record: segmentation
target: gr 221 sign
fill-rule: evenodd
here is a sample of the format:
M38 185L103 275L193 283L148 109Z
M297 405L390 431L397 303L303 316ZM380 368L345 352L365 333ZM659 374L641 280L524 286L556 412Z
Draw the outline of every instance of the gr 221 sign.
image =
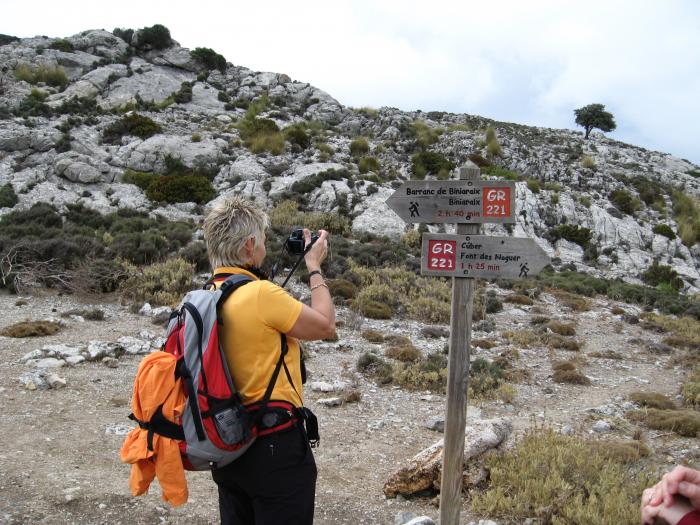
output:
M512 181L492 180L454 180L450 181L408 181L403 183L385 203L408 223L515 223L515 185Z
M436 275L458 277L489 278L525 278L539 273L550 261L549 256L530 238L498 237L475 235L425 234L422 238L421 274L426 275Z

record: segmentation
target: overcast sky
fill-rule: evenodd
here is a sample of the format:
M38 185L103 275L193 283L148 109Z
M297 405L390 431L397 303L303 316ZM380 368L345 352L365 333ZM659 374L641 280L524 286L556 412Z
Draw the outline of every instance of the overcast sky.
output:
M85 29L123 27L138 28L160 23L169 27L172 37L186 47L211 47L235 64L256 70L280 72L321 88L346 105L446 111L474 114L499 120L559 128L575 128L573 109L594 102L603 103L615 117L619 128L610 136L633 144L670 153L700 163L700 4L697 0L563 1L510 0L352 1L333 0L296 2L269 0L264 2L152 0L101 2L90 1L0 0L0 33L23 37L36 35L69 36Z

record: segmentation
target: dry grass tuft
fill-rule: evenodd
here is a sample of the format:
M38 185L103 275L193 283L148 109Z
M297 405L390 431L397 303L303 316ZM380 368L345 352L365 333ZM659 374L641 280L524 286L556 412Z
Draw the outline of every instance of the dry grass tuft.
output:
M676 318L671 316L649 313L643 313L640 317L643 323L642 326L647 329L659 332L671 334L679 339L684 341L684 345L697 348L700 347L700 321L690 317L684 317Z
M628 396L629 400L639 405L646 407L658 409L668 409L672 410L677 408L676 404L668 397L662 394L654 392L631 392Z
M565 383L583 385L590 385L591 383L590 379L578 371L576 363L571 361L552 362L553 376L553 381L560 383Z
M541 336L532 330L518 330L516 331L507 331L502 334L505 339L510 343L517 346L526 348L541 344Z
M381 343L385 341L384 335L380 332L373 329L369 329L362 332L362 337L366 340L372 343Z
M488 339L475 339L471 341L472 347L478 347L484 349L490 349L498 345L497 344L497 343L492 340Z
M565 323L553 320L548 322L545 326L550 330L555 333L564 336L572 336L576 334L575 324L569 323Z
M509 303L524 305L533 305L534 301L529 297L525 295L517 294L511 294L504 299L504 302Z
M659 430L669 430L686 437L697 437L700 432L700 412L688 409L680 410L664 410L651 408L649 409L633 410L626 413L626 417L631 420L645 423L648 427Z
M584 297L561 290L551 290L551 292L561 304L569 308L574 311L586 311L590 309L590 302Z
M597 453L610 461L626 464L632 463L644 457L648 457L651 451L647 445L640 441L636 440L612 440L608 441L601 441L593 442L592 444Z
M681 388L681 392L685 404L691 406L700 407L700 365L696 365L693 370L686 379Z
M394 346L386 349L384 355L387 357L403 362L416 362L421 356L421 351L410 343L409 344L400 346Z
M577 352L581 349L581 344L577 340L570 338L564 337L554 334L547 334L544 338L544 340L550 348L556 349L560 349Z
M80 316L88 320L100 321L104 320L105 316L105 312L97 307L92 309L74 309L61 313L61 317L66 318L75 315Z
M396 346L411 345L412 341L406 336L393 334L389 334L384 336L384 342L385 342L391 345Z
M6 327L0 331L0 335L8 337L18 338L33 337L39 337L52 335L58 332L61 327L58 323L47 321L22 321Z
M400 386L409 390L428 390L444 394L447 380L447 360L446 356L440 353L433 353L417 362L402 365L394 370L393 381Z
M342 397L344 403L355 403L360 401L362 397L361 391L357 389L351 389L343 392Z
M626 311L623 309L617 306L613 306L611 309L611 314L616 315L622 315L626 314Z
M381 384L387 384L392 382L392 366L379 356L366 352L359 357L355 368L361 373L375 380Z
M612 350L606 350L601 352L598 351L587 354L591 357L602 358L608 359L621 360L625 358L619 353Z
M485 491L473 494L472 509L477 514L508 523L524 523L529 520L542 524L603 525L614 523L639 523L639 496L642 490L652 483L653 473L635 468L632 476L629 463L634 461L634 448L638 449L638 456L644 455L643 446L634 444L614 445L587 441L577 437L560 435L550 429L534 429L527 432L515 446L503 453L491 452L484 463L489 475L488 485Z
M546 323L550 321L550 317L541 315L536 315L538 316L535 316L530 319L530 323L533 325L541 325Z

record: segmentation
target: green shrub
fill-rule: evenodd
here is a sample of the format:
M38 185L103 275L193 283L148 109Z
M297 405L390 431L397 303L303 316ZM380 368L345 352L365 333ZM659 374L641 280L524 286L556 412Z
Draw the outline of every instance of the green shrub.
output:
M409 343L408 344L396 346L392 346L385 350L385 356L403 362L416 362L421 356L420 350L418 350L413 344Z
M182 259L174 258L161 263L157 263L141 268L128 265L129 277L121 284L120 289L122 297L137 304L148 302L154 305L161 305L174 306L178 304L184 294L193 288L192 281L194 274L194 265Z
M136 113L132 113L123 117L119 120L107 126L102 133L102 139L104 143L113 144L118 144L122 137L126 135L130 135L145 139L162 132L161 126L150 118Z
M225 73L227 65L225 57L217 53L211 48L198 47L190 52L192 58L204 66L208 70L218 69L221 73Z
M667 285L676 290L680 290L683 286L683 281L672 267L659 264L658 261L654 261L650 267L641 274L642 281L652 286Z
M592 236L592 231L587 228L565 224L552 229L548 233L548 237L554 242L562 238L570 242L577 244L585 249L588 246Z
M270 220L272 225L278 227L282 227L286 229L297 226L305 227L313 230L324 229L330 233L344 235L350 232L350 223L347 217L343 217L333 213L325 212L303 212L298 209L298 203L290 200L286 200L278 203L269 213Z
M676 236L674 232L671 227L666 224L660 224L662 223L654 225L652 231L656 234L662 235L672 240L675 239Z
M684 402L687 406L698 408L696 407L700 407L700 366L696 366L685 380L681 388L681 392Z
M150 173L142 172L138 172L130 170L126 170L123 175L122 180L123 183L131 184L135 185L145 192L157 177L157 175Z
M359 306L360 312L365 316L372 319L391 319L393 312L391 307L378 301L370 300L366 300L358 304Z
M416 120L412 126L412 133L415 138L415 144L417 148L424 151L431 145L437 142L444 131L440 128L434 128L427 125L424 121Z
M302 124L294 124L287 127L284 130L285 139L292 144L297 146L303 150L307 149L311 144L311 138Z
M639 496L644 488L652 485L656 476L651 472L629 464L649 451L639 443L627 442L619 445L608 442L586 441L578 437L562 435L550 429L536 428L526 432L516 445L502 453L493 453L486 457L485 467L489 473L486 489L482 492L472 491L472 511L477 515L484 515L505 523L523 523L530 519L540 523L580 525L604 525L612 523L639 523Z
M633 410L626 413L627 418L634 421L644 422L649 428L660 430L667 430L672 431L684 437L697 437L700 433L700 412L691 409L675 410L649 408L642 410Z
M362 332L362 337L368 341L374 343L378 344L384 342L384 337L382 333L376 330L371 329Z
M411 390L429 390L434 392L443 393L445 392L448 371L447 366L447 359L442 353L433 353L415 363L406 364L393 370L393 382L406 389Z
M191 82L182 82L181 85L180 90L173 94L173 98L174 102L179 103L186 103L191 102L193 97L192 92L193 86Z
M502 365L496 362L490 362L482 358L477 358L470 364L469 375L469 394L472 399L491 399L494 395L504 379L505 375L505 371Z
M329 281L328 284L330 292L333 297L341 297L345 299L353 299L357 294L357 286L351 282L345 279L335 279Z
M144 48L149 46L156 50L168 48L172 43L169 29L161 24L156 24L152 26L143 28L137 31L137 47Z
M0 34L0 46L2 46L21 40L17 37L13 36L10 35Z
M44 83L53 87L64 88L68 83L68 79L64 70L62 67L51 67L41 64L34 68L27 64L19 64L16 68L14 72L16 78L27 82L30 84Z
M115 36L122 39L128 44L130 44L134 33L134 29L122 28L115 28L112 32Z
M274 155L278 155L283 153L285 139L278 126L273 120L255 117L253 112L249 109L249 113L238 125L239 132L246 146L254 153L259 153L268 151Z
M680 191L674 191L671 196L673 205L673 212L678 228L679 235L684 245L691 247L700 241L700 207L692 197Z
M157 176L151 183L146 190L146 194L149 199L156 202L178 203L185 202L194 202L200 204L205 204L214 198L216 193L208 178L202 175L190 174L183 175L169 175Z
M359 160L358 165L359 170L361 174L364 174L371 171L374 172L379 172L380 168L380 164L376 157L372 156L364 156Z
M632 215L641 208L641 204L639 200L632 196L630 192L624 189L614 189L609 195L609 200L614 204L617 209L626 214Z
M359 357L356 366L357 371L365 375L367 375L377 380L381 384L386 384L392 382L392 367L383 359L373 354L366 352Z
M537 194L540 192L540 184L538 180L536 179L528 178L526 183L528 188L532 193Z
M68 40L64 39L59 39L52 42L49 46L50 49L58 50L64 52L70 53L74 51L74 47Z
M350 152L352 156L358 157L369 153L369 143L366 138L362 137L353 140L350 144Z
M196 272L202 272L211 271L206 244L202 241L194 241L183 248L177 255L183 259L195 265Z
M435 175L445 169L448 173L454 168L454 164L448 160L440 153L429 151L424 151L415 154L411 157L412 163L412 167L415 178L421 179L425 177L426 174L431 174Z
M10 208L14 207L18 203L18 199L13 187L9 182L3 186L0 187L0 208Z
M485 166L481 168L481 174L483 175L495 177L513 181L517 181L521 178L517 174L507 169L497 166Z
M53 112L51 108L45 102L48 96L47 92L34 88L30 92L20 103L15 112L16 115L22 117L32 117L43 116L48 117L52 116Z

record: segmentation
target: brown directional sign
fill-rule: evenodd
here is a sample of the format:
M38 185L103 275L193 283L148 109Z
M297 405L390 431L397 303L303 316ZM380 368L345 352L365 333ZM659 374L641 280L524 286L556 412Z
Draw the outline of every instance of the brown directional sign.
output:
M426 232L422 237L421 274L430 275L476 278L523 278L537 274L550 263L549 256L530 238L498 237L474 235L431 234Z
M509 181L491 180L454 180L450 181L406 181L386 201L387 205L408 223L515 223L515 184Z

